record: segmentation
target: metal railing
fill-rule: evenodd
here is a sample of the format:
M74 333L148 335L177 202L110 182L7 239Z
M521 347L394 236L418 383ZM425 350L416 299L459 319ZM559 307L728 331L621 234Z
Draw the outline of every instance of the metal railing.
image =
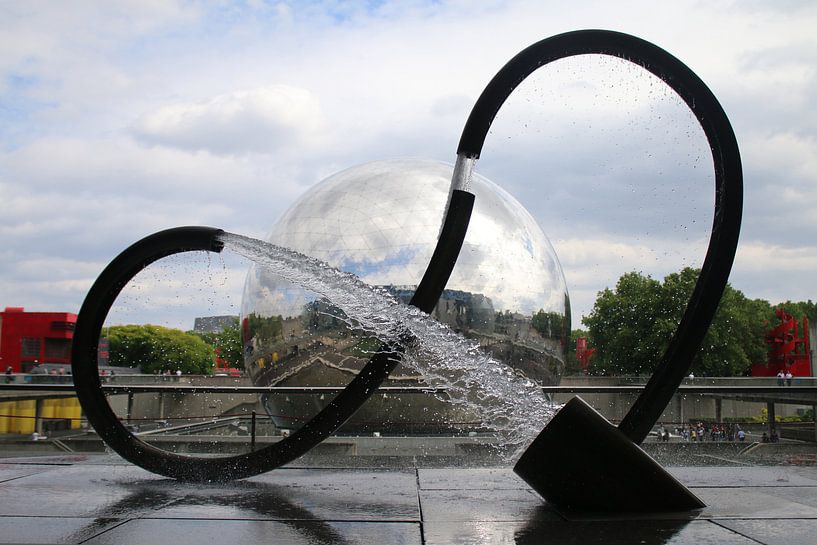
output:
M163 392L197 393L251 394L256 393L282 393L287 394L310 393L337 393L343 390L343 386L303 386L293 387L269 386L265 387L253 386L219 386L168 384L102 384L101 389L109 394ZM817 385L799 385L787 386L765 385L696 385L682 384L678 389L679 394L770 394L792 392L803 394L817 394ZM643 390L644 384L639 385L610 385L600 386L584 385L562 386L541 386L541 392L553 394L588 393L598 394L637 393ZM30 384L13 383L0 385L0 391L41 391L70 393L74 391L74 384ZM386 386L377 389L385 393L440 393L445 391L446 387L406 386Z

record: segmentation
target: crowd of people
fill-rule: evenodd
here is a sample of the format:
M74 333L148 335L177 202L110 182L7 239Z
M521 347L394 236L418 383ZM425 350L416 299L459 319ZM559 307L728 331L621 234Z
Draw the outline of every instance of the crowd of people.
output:
M681 425L674 428L674 435L684 442L722 441L737 442L744 442L747 437L746 431L741 428L740 424L734 423L711 423L697 422L699 423L685 424ZM658 429L658 436L660 441L669 442L671 434L669 430L661 424ZM763 442L776 442L780 440L775 431L773 431L772 436L774 440L765 433L766 438Z

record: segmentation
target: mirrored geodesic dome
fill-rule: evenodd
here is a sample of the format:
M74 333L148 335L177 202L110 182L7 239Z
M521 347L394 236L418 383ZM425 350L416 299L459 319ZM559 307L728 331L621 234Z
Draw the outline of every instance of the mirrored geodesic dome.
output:
M474 175L470 189L477 198L463 249L444 292L432 316L473 341L517 373L545 385L558 383L563 368L570 329L569 301L564 277L552 246L535 221L519 202L486 178ZM367 163L340 172L315 185L290 208L273 227L268 241L320 259L388 292L408 303L432 256L443 219L453 167L440 162L406 159ZM365 364L380 342L354 331L341 311L326 300L254 265L248 273L241 306L246 368L254 384L264 386L345 386ZM343 429L349 432L366 431L403 432L461 431L479 427L465 408L451 407L430 394L407 393L374 396ZM270 394L264 403L276 426L286 429L296 429L334 396L288 390L283 394ZM404 366L398 366L386 385L425 385L423 376Z

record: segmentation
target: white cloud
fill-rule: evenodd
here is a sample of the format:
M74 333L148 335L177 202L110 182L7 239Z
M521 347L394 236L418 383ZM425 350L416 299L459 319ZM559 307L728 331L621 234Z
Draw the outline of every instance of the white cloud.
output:
M143 116L135 122L133 131L144 142L195 151L203 150L218 154L239 154L249 152L274 152L282 148L314 148L320 145L323 122L319 101L313 94L306 90L284 85L275 85L266 87L223 94L201 102L169 105Z
M187 330L193 328L194 318L202 316L238 314L243 283L248 269L248 262L233 255L191 252L165 258L152 264L138 273L123 290L108 314L107 325L134 323L148 323Z
M49 257L61 264L54 281L86 282L93 272L67 264L75 259L99 268L118 251L151 231L184 223L204 223L260 237L306 186L336 171L364 161L399 156L423 156L450 162L470 105L498 68L520 49L546 36L579 28L611 28L648 38L683 60L709 84L731 118L742 150L746 180L746 211L741 249L732 283L748 295L775 299L798 298L810 289L808 248L817 217L815 80L817 9L804 2L797 10L772 4L677 2L660 8L638 1L580 3L569 6L521 0L507 3L386 3L370 8L333 3L209 4L178 2L79 2L47 9L11 2L0 7L0 232L5 260L36 268ZM587 105L570 99L574 70L565 71L560 99L537 85L517 105L502 111L478 169L521 199L556 243L577 315L590 308L597 291L613 284L620 273L635 269L661 276L684 264L699 265L703 250L696 245L711 224L711 171L698 156L705 143L686 141L687 125L649 125L664 109L630 90L629 70L615 88L581 87L585 99L597 90L612 101L639 97L623 118L639 129L622 133L591 111L592 130L570 132L574 113ZM1 296L9 303L76 310L81 293L68 298L60 286L26 284L25 274L8 265L0 269ZM788 257L768 265L774 276L757 266L768 254Z
M742 270L749 272L765 272L773 276L785 271L800 272L812 272L817 270L817 246L793 247L788 247L781 244L770 244L754 242L748 242L740 245L735 264Z
M705 238L682 242L654 237L641 240L631 240L609 236L595 238L586 237L555 240L553 244L563 267L572 303L574 326L579 327L582 316L590 314L598 292L608 287L612 289L622 274L634 271L660 279L685 267L699 268L703 261L708 242Z

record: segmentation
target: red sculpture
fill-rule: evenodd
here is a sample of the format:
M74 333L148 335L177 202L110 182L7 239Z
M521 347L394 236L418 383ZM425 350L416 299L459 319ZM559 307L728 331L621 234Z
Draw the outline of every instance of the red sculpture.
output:
M813 376L810 362L810 350L808 318L803 316L802 327L802 336L800 336L797 320L781 307L774 312L780 321L778 325L769 331L766 336L766 342L770 345L767 364L755 364L752 368L752 376L776 376L781 370L783 373L790 372L794 377Z
M580 368L587 374L589 373L590 359L597 349L593 348L588 348L587 343L587 338L583 337L577 338L576 353L576 357L579 363Z

